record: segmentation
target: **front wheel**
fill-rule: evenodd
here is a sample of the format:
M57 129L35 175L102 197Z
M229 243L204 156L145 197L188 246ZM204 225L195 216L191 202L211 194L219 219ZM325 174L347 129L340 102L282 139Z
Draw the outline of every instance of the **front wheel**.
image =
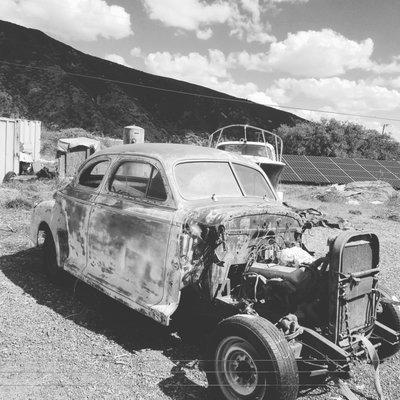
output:
M64 275L64 271L59 266L57 262L57 256L55 244L52 234L49 227L45 227L43 231L42 230L43 236L43 245L42 243L44 269L49 278L54 282L62 282Z
M206 368L210 388L218 399L234 400L251 399L265 400L269 399L278 400L296 400L298 391L298 372L295 358L284 336L272 323L265 319L257 316L241 315L236 315L220 322L211 340Z

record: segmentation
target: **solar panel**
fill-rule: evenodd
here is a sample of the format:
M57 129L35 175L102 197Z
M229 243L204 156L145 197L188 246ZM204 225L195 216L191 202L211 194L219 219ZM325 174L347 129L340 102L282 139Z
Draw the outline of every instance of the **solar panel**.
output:
M335 157L311 156L289 155L284 155L283 160L286 165L283 171L281 178L281 182L294 183L331 184L337 183L342 184L354 181L381 180L388 182L396 189L400 189L400 162L392 160L385 161L368 159Z
M382 165L388 167L400 167L400 166L399 162L395 161L385 160L379 160L378 162Z
M357 165L356 161L354 159L348 158L343 158L335 157L334 159L334 163L338 165Z

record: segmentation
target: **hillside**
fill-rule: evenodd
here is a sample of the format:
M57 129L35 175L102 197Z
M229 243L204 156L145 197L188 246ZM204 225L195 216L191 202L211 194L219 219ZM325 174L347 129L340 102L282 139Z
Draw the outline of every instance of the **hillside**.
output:
M79 127L113 136L119 136L124 125L135 124L145 127L150 139L165 141L174 134L181 135L189 131L198 132L210 132L221 126L233 123L249 123L271 129L276 128L282 124L292 125L301 120L293 114L250 102L242 103L178 94L129 85L115 83L74 75L68 73L87 75L170 90L234 99L234 97L203 87L176 80L149 74L85 54L52 38L37 30L25 28L11 23L0 21L0 115L42 120L48 128ZM11 65L4 62L26 65L30 68Z

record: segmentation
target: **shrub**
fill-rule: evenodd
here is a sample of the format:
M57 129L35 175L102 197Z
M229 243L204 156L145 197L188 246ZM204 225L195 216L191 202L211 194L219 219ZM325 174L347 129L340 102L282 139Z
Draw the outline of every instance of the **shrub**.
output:
M5 203L5 208L12 209L24 209L28 210L32 208L33 205L31 201L26 199L27 198L20 197L16 197L16 198L9 200Z
M293 126L283 125L278 128L275 132L283 139L284 145L284 154L310 155L334 157L358 157L382 160L397 160L400 156L400 143L393 138L390 134L382 134L375 130L366 128L361 125L347 121L343 122L333 119L327 120L325 119L320 122L301 122Z

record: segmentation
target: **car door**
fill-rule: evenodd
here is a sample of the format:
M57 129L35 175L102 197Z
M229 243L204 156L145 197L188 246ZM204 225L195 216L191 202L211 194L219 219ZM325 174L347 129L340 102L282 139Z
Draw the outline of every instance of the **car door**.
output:
M59 243L67 243L62 252L63 256L61 261L65 269L76 275L80 275L86 267L87 259L87 231L91 209L98 194L103 180L110 164L110 158L102 155L87 162L79 172L74 181L56 194L56 206L61 210L55 215L64 215L64 220L66 224L65 230L61 230L57 233L62 236L66 230L66 238Z
M163 168L159 162L151 158L130 156L119 159L112 169L110 176L102 191L97 198L89 222L89 242L87 278L96 284L101 286L113 296L125 301L148 305L157 304L163 297L165 274L165 261L170 231L175 210L173 200Z

